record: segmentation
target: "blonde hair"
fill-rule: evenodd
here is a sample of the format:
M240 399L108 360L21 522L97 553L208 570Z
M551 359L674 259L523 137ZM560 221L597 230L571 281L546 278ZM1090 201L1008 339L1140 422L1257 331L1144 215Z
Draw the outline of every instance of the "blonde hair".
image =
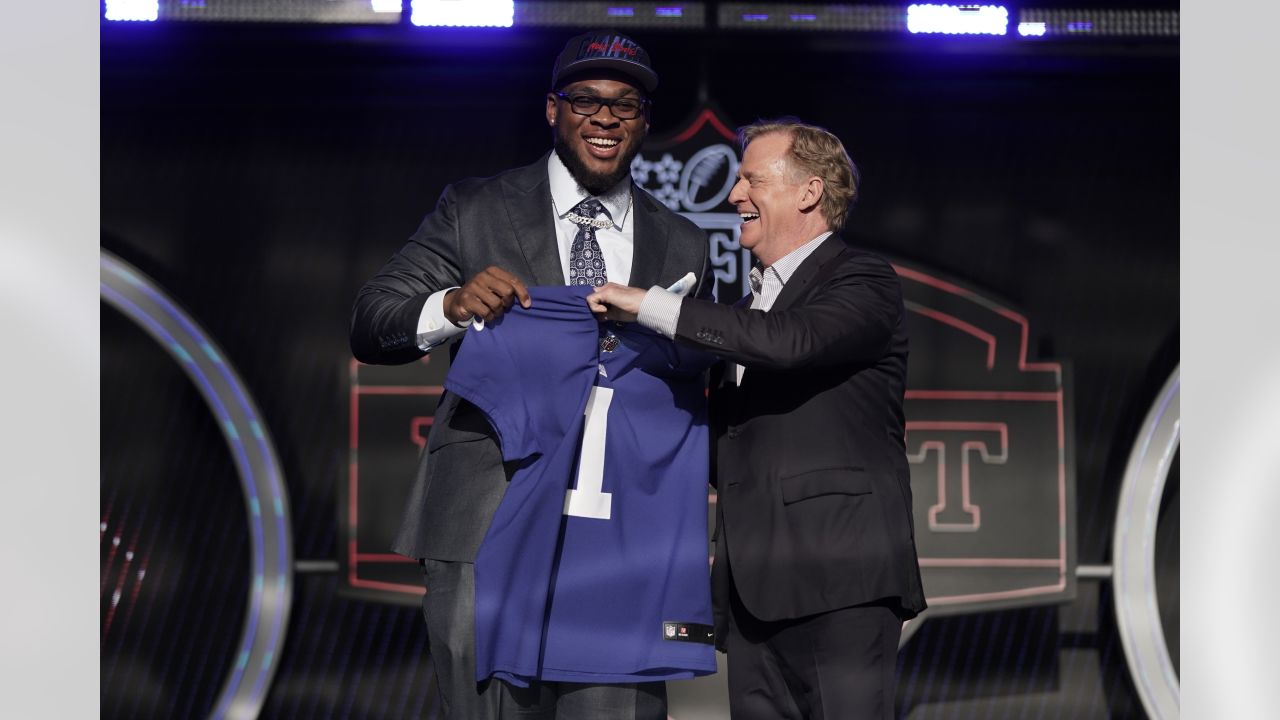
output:
M759 120L738 129L739 144L744 152L750 142L765 135L780 133L787 135L791 140L787 156L794 181L817 175L824 183L824 191L820 203L820 211L832 230L840 230L843 226L851 206L857 197L859 173L839 139L823 128L807 124L792 116L771 120Z

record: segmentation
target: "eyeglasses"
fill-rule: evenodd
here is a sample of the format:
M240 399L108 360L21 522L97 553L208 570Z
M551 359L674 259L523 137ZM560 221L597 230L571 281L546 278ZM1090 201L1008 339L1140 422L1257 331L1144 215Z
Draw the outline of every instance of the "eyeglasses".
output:
M609 99L592 95L580 94L571 95L561 92L552 93L569 103L574 113L585 116L593 116L604 106L608 106L614 117L620 120L634 119L650 104L650 100L628 97Z

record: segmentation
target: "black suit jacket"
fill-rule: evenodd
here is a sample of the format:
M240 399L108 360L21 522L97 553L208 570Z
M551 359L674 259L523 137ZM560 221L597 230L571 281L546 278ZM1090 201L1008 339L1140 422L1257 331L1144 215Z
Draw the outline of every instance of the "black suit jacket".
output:
M422 357L416 341L418 318L429 294L458 285L490 265L502 266L530 287L565 284L558 253L547 169L547 155L535 163L485 179L469 179L446 188L433 212L428 214L407 244L358 292L349 336L353 353L362 363L403 364ZM447 392L437 407L431 430L392 550L408 557L471 562L510 479L492 429L479 409ZM630 284L637 287L668 286L690 272L701 278L695 294L709 298L713 284L706 233L686 219L676 214L633 184L634 251Z
M760 620L790 619L881 599L896 602L906 617L925 609L913 532L912 501L905 447L903 406L908 348L901 288L894 268L877 256L851 248L833 234L797 268L768 313L685 299L675 339L747 366L741 387L736 385L726 365L712 376L711 415L717 492L717 532L713 581L717 612L717 637L723 640L728 583L733 582L746 608Z

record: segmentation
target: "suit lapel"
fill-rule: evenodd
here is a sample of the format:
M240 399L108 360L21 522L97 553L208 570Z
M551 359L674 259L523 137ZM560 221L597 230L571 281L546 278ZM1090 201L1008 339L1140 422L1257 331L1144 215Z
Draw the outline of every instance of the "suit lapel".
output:
M648 288L658 283L666 257L668 240L666 223L661 221L656 200L634 183L631 184L634 212L634 221L632 271L628 284L633 287Z
M812 283L826 264L836 258L847 247L841 236L833 234L802 262L784 286L771 308L771 312L785 309L807 294Z
M532 275L532 284L542 286L564 285L566 281L560 261L555 228L551 210L552 205L546 165L548 156L544 155L542 159L506 177L502 185L505 207L512 236L516 238Z

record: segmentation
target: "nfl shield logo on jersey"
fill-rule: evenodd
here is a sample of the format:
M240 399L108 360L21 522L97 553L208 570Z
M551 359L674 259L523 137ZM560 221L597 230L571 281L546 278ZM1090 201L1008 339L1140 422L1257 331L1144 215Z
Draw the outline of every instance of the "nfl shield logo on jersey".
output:
M664 624L664 634L667 639L674 639L676 635L677 631L677 627L675 623L668 622Z

